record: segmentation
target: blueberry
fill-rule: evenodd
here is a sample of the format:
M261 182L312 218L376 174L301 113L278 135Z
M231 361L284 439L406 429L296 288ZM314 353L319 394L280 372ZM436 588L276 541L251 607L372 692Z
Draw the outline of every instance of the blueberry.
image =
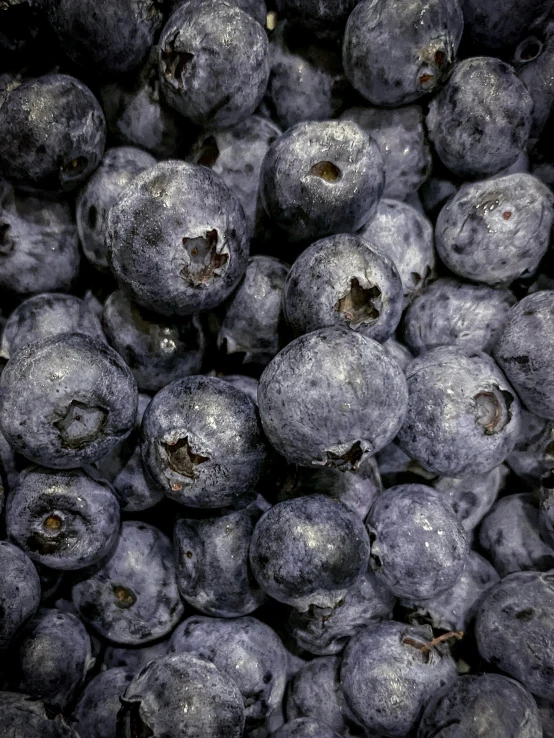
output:
M20 549L7 541L1 540L0 545L0 570L3 574L0 580L0 655L6 649L23 624L35 613L39 605L41 593L41 583L35 567L29 557Z
M87 87L75 78L61 74L48 74L36 79L28 79L11 91L0 108L0 128L4 133L0 146L0 168L6 178L19 188L35 191L63 192L73 190L85 182L100 162L103 154L106 137L106 124L100 105Z
M90 639L85 628L78 618L71 614L55 609L41 609L26 625L9 654L10 668L6 675L11 688L41 700L49 707L60 712L65 710L79 692L87 672L93 664Z
M99 6L91 0L77 6L70 0L50 0L47 4L48 20L62 49L71 61L83 68L93 68L98 75L115 75L127 73L140 64L148 54L149 47L154 43L163 21L163 3L156 0L145 2L141 0L132 0Z
M269 60L267 36L260 24L233 4L219 0L187 3L178 7L168 20L161 34L158 49L158 59L161 84L166 99L176 110L198 125L219 128L230 127L251 115L263 98L269 75Z
M2 724L0 728L2 738L10 738L14 735L18 738L35 738L39 735L43 738L80 738L77 734L66 722L60 713L52 718L51 712L47 711L43 703L26 695L3 691L0 694L0 713L2 717Z
M531 694L516 681L498 674L465 675L435 694L425 709L417 734L419 738L445 738L452 733L452 726L458 738L476 738L484 731L489 738L542 738L542 731L538 708Z
M450 270L462 277L490 284L506 284L521 276L529 276L535 272L548 247L554 215L554 198L548 188L536 178L527 174L513 174L507 176L465 185L448 201L439 214L436 226L436 245L439 256Z
M491 664L522 683L533 695L550 700L552 692L552 675L554 668L554 653L551 640L552 622L554 615L554 584L552 572L542 573L532 571L509 574L490 589L481 603L477 613L475 632L480 655Z
M428 599L452 587L462 574L467 563L468 545L466 534L449 503L441 493L423 484L404 484L384 490L376 499L368 515L366 522L371 544L370 567L395 596L411 599Z
M260 497L242 509L235 511L224 510L218 515L207 518L182 517L176 522L174 535L177 581L182 598L202 613L219 617L236 617L249 614L262 605L266 598L253 578L249 566L248 555L251 538L256 523L269 505Z
M96 563L110 553L114 546L119 532L120 515L119 504L109 485L95 481L80 470L64 471L52 471L45 469L33 468L22 473L16 487L9 496L6 512L6 525L8 534L32 559L53 569L70 570L81 569Z
M150 662L130 683L122 700L122 707L118 716L118 735L122 738L133 738L140 735L155 738L208 738L242 738L245 718L242 695L234 681L220 671L211 663L187 653L166 656Z
M265 155L270 145L281 133L280 129L268 119L255 115L247 118L229 129L218 131L207 130L200 135L192 145L188 158L193 163L208 167L222 178L229 188L241 202L251 228L255 226L258 209L258 195L261 166Z
M274 738L340 738L340 736L331 728L320 721L307 718L299 718L283 724L274 734Z
M189 653L213 663L221 673L230 677L238 686L244 700L246 729L252 729L271 714L281 703L285 689L287 670L287 654L279 638L269 626L252 617L244 617L230 620L193 616L179 625L172 635L169 653Z
M97 318L88 308L84 301L72 295L49 293L41 293L22 302L11 314L5 326L2 334L1 353L4 358L8 358L29 343L66 332L79 333L104 341L105 339L101 326Z
M432 176L423 184L418 192L424 209L428 216L434 220L442 208L446 203L459 189L458 183L453 181L453 178L442 172L440 176Z
M164 318L143 308L132 302L122 290L117 290L105 301L103 313L103 325L107 338L112 346L123 358L130 368L137 382L139 390L143 392L157 392L169 383L185 376L197 373L201 368L205 344L203 331L199 321L195 316L180 319Z
M334 607L366 569L369 552L369 542L362 521L345 506L322 495L316 494L279 503L265 513L255 526L250 546L250 561L253 573L260 586L268 595L301 611L305 611L312 605L322 607Z
M435 263L433 232L431 225L427 219L409 204L387 199L382 199L374 216L360 231L359 236L371 246L392 260L400 275L406 304L419 292L434 275Z
M160 313L185 315L214 307L224 300L236 286L246 268L248 253L245 216L240 204L220 178L206 168L176 161L166 161L144 172L131 181L110 211L106 238L113 270L122 287L139 304Z
M14 449L36 463L59 469L77 467L97 460L107 453L132 430L137 404L137 388L130 371L116 352L94 338L76 333L65 333L34 342L21 349L8 363L1 376L2 399L0 406L0 422L3 433Z
M160 502L164 497L163 493L145 472L142 463L140 445L137 444L131 455L113 480L113 488L123 512L135 512L149 509Z
M243 363L253 363L265 366L278 353L283 342L282 335L282 312L281 307L286 276L289 270L287 265L275 258L258 254L250 259L242 282L229 305L218 336L218 345L229 355L243 355Z
M236 6L256 20L257 20L259 24L265 27L267 19L267 9L264 0L228 0L229 3ZM181 0L168 0L164 5L172 12L182 4ZM192 0L192 5L197 5L205 0Z
M82 692L78 702L73 711L73 719L75 728L82 738L116 738L116 731L117 715L121 706L120 700L133 677L132 673L123 668L112 668L98 674L86 685Z
M227 375L219 377L245 394L257 405L257 395L258 381L252 377L243 375Z
M539 493L539 521L540 529L543 540L551 546L554 546L554 475L551 471L543 476Z
M413 359L414 358L409 348L392 337L382 344L384 349L389 355L400 367L404 372Z
M116 147L107 150L99 166L80 193L77 200L76 217L80 240L85 256L96 267L104 271L108 269L107 253L105 240L109 210L132 179L145 170L154 166L157 162L151 155L137 148L131 147Z
M491 5L487 0L464 0L463 7L466 34L471 42L493 52L501 52L507 47L514 46L522 39L532 22L544 19L551 9L551 3L547 0L534 0L530 2L523 2L519 0L502 0Z
M543 738L553 738L554 734L554 705L549 701L536 698L535 699L538 708L543 731Z
M314 240L331 234L355 231L363 226L374 213L384 187L383 158L376 143L352 121L321 121L296 124L273 142L266 155L261 170L261 195L263 204L269 216L286 232L290 240L297 241Z
M477 608L485 592L497 582L500 578L496 570L488 561L478 554L472 551L468 555L465 569L461 576L451 588L431 598L415 602L406 600L403 604L408 610L407 619L415 624L420 623L427 623L436 629L447 631L465 631L471 623Z
M286 697L286 717L290 721L302 718L307 718L319 721L331 728L340 736L351 736L349 728L349 714L341 694L339 672L341 662L340 657L315 658L299 669L289 684Z
M267 454L256 407L244 393L222 380L211 377L196 376L177 381L167 386L157 394L145 413L142 429L142 456L146 469L166 495L190 507L222 507L232 504L256 485L262 473Z
M383 582L369 569L347 590L344 598L331 608L314 606L304 612L291 610L286 621L287 632L294 640L297 646L315 655L331 655L341 653L350 638L366 626L376 621L391 618L395 600L393 595Z
M68 291L76 278L80 262L78 234L69 205L64 201L55 202L39 197L15 192L7 183L0 181L0 288L19 295L26 295L53 290Z
M140 645L164 636L172 630L183 614L183 607L178 594L171 543L167 537L156 528L141 522L129 521L123 523L115 552L102 566L83 574L82 578L75 583L72 590L73 603L82 619L103 637L114 643L125 645Z
M266 109L284 130L303 121L321 121L333 118L343 109L351 89L345 79L339 51L329 44L320 43L304 29L285 20L277 25L269 47L271 70L264 102Z
M528 570L545 571L554 568L554 549L541 539L539 527L539 507L532 494L520 493L501 498L493 507L481 524L479 535L480 546L502 577L513 572Z
M417 354L445 345L453 345L471 351L491 351L497 335L511 307L516 301L512 293L506 289L496 289L483 285L468 284L449 278L442 278L428 284L410 305L403 319L403 337L410 348Z
M366 456L355 471L349 471L327 466L314 468L295 466L290 467L284 477L278 483L279 488L277 496L279 501L314 493L322 494L341 502L363 520L366 516L377 494L381 491L382 485L378 467L374 457ZM282 464L281 457L275 463Z
M542 476L554 469L554 424L527 411L523 410L520 434L515 448L508 458L507 462L511 470L522 480L531 486L538 484Z
M466 179L473 179L495 174L514 163L527 144L531 123L533 101L524 84L520 81L512 67L504 62L490 57L475 57L461 61L455 68L446 85L435 97L431 103L426 121L430 138L442 162L455 174Z
M319 465L348 471L357 469L365 457L373 455L387 444L397 433L405 416L407 401L406 382L401 369L376 342L350 330L325 328L303 336L293 341L270 362L259 381L258 398L263 428L272 445L291 462L307 466Z
M127 673L134 675L141 671L149 662L168 654L169 640L167 639L150 644L134 647L121 647L110 645L106 646L102 662L102 667L108 670L123 668Z
M296 259L286 279L283 304L286 319L293 332L298 335L329 326L342 326L350 328L369 338L382 342L392 335L400 320L403 303L402 283L396 267L388 257L357 236L344 234L327 237L311 245Z
M504 465L499 465L487 473L470 475L459 478L455 478L443 476L435 480L431 483L433 487L444 495L451 505L460 523L464 529L468 533L476 527L493 506L506 478L508 470Z
M410 103L428 93L436 90L446 77L454 61L463 30L463 16L457 0L434 0L413 2L399 9L394 0L365 0L356 5L347 22L343 44L343 61L346 74L353 86L374 105L386 107L396 107Z
M101 86L99 90L109 132L115 142L121 145L136 146L145 149L155 156L161 158L180 157L188 142L190 127L185 119L166 103L161 92L158 73L157 54L154 46L146 63L135 73Z
M552 312L554 308L554 291L540 291L522 298L511 310L498 337L494 351L495 358L514 387L526 408L540 417L554 421L554 366L552 362L552 352L554 348L554 326L552 322Z
M366 628L350 640L344 655L341 668L341 684L346 702L356 718L370 731L393 736L403 736L415 727L425 704L438 689L456 680L456 668L446 644L433 640L431 628L411 626L397 622L384 622Z
M530 138L538 138L545 128L549 118L554 102L554 92L550 83L554 69L554 24L550 18L547 22L538 22L536 29L529 29L529 35L520 42L514 53L513 62L520 78L528 89L533 99L533 115Z
M383 156L385 177L384 197L401 200L413 193L427 180L431 171L431 154L426 134L422 109L418 104L391 110L367 107L356 107L346 110L341 117L355 122L371 137L377 142Z
M407 416L397 438L400 448L426 469L441 475L456 477L485 473L502 463L515 447L520 430L520 406L515 393L500 370L488 355L478 352L470 353L456 347L441 347L424 353L410 364L407 370L409 398Z

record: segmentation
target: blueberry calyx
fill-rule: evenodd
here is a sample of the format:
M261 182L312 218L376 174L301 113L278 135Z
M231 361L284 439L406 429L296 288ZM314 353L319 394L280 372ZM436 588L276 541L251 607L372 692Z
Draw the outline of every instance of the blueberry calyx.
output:
M209 461L209 457L193 452L188 440L188 436L175 441L166 443L165 448L170 466L172 470L181 475L195 480L199 475L196 467L203 463Z
M381 297L382 293L378 286L363 287L357 278L350 279L350 289L343 297L339 299L335 305L335 310L343 314L351 327L355 328L361 325L367 325L373 323L379 318L382 305Z
M320 161L313 165L308 172L308 176L315 176L327 182L332 183L342 179L342 172L340 168L331 161Z
M220 252L217 251L219 236L217 229L211 229L202 236L196 237L183 237L182 242L190 261L181 269L181 276L193 286L208 286L216 277L220 277L229 260L229 254L227 248Z
M53 423L61 436L63 445L67 448L78 449L95 440L107 424L109 414L107 410L99 406L89 406L76 400L72 400L64 416Z

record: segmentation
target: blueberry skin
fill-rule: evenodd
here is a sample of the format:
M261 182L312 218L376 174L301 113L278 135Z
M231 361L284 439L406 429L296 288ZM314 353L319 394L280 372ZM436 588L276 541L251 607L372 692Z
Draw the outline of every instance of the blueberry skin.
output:
M422 108L416 104L391 110L367 107L355 107L344 111L340 118L354 121L371 137L377 142L383 156L385 176L385 185L383 197L401 200L418 190L431 174L431 153L425 129Z
M552 703L548 701L535 698L538 707L543 733L543 738L553 738L554 734L554 707Z
M382 344L384 349L389 355L401 368L404 373L408 366L414 358L409 348L392 337Z
M445 86L432 100L426 120L430 140L444 165L462 179L483 178L497 173L514 163L526 146L530 130L532 115L532 99L524 84L520 81L512 67L504 62L490 57L472 57L458 63Z
M217 669L214 664L187 653L169 655L155 660L142 669L127 688L118 718L118 738L130 738L141 734L155 738L242 738L245 718L242 695L234 681Z
M256 407L243 392L216 377L194 376L174 382L159 392L146 410L142 427L142 457L146 470L167 496L190 507L213 508L222 507L235 503L259 482L269 452L265 444Z
M341 665L341 684L346 702L358 720L370 731L381 732L391 736L403 736L415 727L424 706L431 696L441 687L453 682L457 677L455 664L445 646L429 646L432 639L432 630L424 626L411 626L397 622L383 622L367 628L351 639L346 649Z
M488 286L469 284L449 278L440 278L429 284L414 299L403 318L402 333L404 340L416 355L443 345L454 345L469 351L491 351L495 340L511 308L516 302L514 295L508 289L494 289Z
M269 75L269 60L267 35L260 24L232 3L206 0L207 1L183 4L173 12L162 31L158 46L158 60L161 85L166 99L172 107L197 125L214 128L225 128L233 126L253 113L261 101L265 92Z
M256 20L261 25L265 28L267 17L267 9L264 0L229 0L230 3L236 6ZM182 4L181 0L170 0L166 5L171 13ZM192 6L200 4L204 0L192 0Z
M72 594L73 603L82 619L103 637L114 643L131 646L144 644L168 634L181 618L184 610L178 594L171 541L155 527L140 522L126 521L122 525L116 549L111 557L99 568L84 573L82 578L73 585Z
M285 282L290 267L276 258L257 254L250 259L242 282L229 305L218 335L218 345L227 355L244 354L243 363L253 363L265 366L279 351L283 342L281 334L282 328L282 301Z
M446 738L454 734L460 738L476 738L485 734L491 738L542 738L542 730L538 708L531 694L519 682L498 674L464 675L433 697L426 707L417 734L418 738Z
M403 6L401 13L393 0L364 0L355 7L348 19L343 42L343 62L346 75L353 86L374 105L385 107L397 107L414 101L426 94L435 91L446 77L454 61L463 30L463 16L457 0L429 0L415 2ZM394 43L394 53L391 53L391 43Z
M436 220L437 215L445 204L459 189L459 184L445 174L441 174L441 176L432 176L423 184L418 192L425 212L431 219Z
M283 298L284 313L290 328L298 335L329 326L346 327L377 341L384 341L392 335L400 320L403 303L403 292L401 279L393 262L385 255L357 236L342 234L319 240L303 251L293 264L287 276Z
M391 592L372 571L368 570L347 590L344 598L331 608L312 606L308 611L302 612L291 610L285 624L287 632L293 639L298 647L318 656L328 656L341 653L351 637L372 622L391 618L395 599Z
M518 0L502 0L491 5L483 0L464 0L463 7L466 34L473 43L486 49L497 52L511 46L515 46L522 38L531 24L535 21L539 22L549 13L551 6L550 0L532 0L532 2L522 2Z
M157 392L171 382L186 376L198 373L201 368L205 345L203 330L198 319L194 316L178 319L164 318L143 308L132 302L122 290L117 290L109 296L104 305L102 324L107 337L111 345L122 357L130 368L141 392Z
M10 669L6 675L11 688L42 700L46 705L56 710L64 711L78 694L87 672L93 664L90 639L84 626L76 616L59 610L46 608L40 610L27 624L10 652Z
M468 533L476 527L492 507L504 483L508 470L504 465L499 465L487 473L483 474L470 475L460 478L442 476L430 483L434 488L443 494L450 504L464 530Z
M169 653L190 653L204 660L212 662L222 674L226 674L235 682L242 694L245 706L246 730L254 728L280 705L284 694L287 677L287 654L279 638L269 626L252 617L246 617L230 620L193 616L181 623L173 633L170 644Z
M48 74L41 77L24 81L9 93L0 109L0 128L4 133L0 147L0 167L4 177L17 187L24 190L58 193L74 190L86 181L102 159L106 138L106 124L101 107L89 89L75 78L61 74Z
M272 360L261 376L258 392L260 415L265 434L276 450L291 462L306 466L325 466L349 471L357 469L365 457L373 455L394 438L403 422L407 405L406 382L402 370L378 343L353 331L343 329L323 328L295 339Z
M109 211L125 188L137 175L156 165L156 159L146 152L134 147L124 146L107 149L99 166L78 195L76 210L76 218L80 241L86 258L97 268L104 271L109 269L105 239Z
M299 669L289 684L286 697L285 708L287 720L291 721L302 718L308 718L322 722L341 736L352 736L349 728L352 721L341 694L339 672L341 661L340 657L315 658Z
M141 455L140 445L137 445L129 459L113 480L113 488L123 512L133 512L147 510L163 500L164 494L144 471Z
M507 463L512 471L527 485L535 487L539 484L542 476L548 474L554 467L554 424L523 409L520 434L515 449L507 459Z
M554 219L554 197L548 188L536 178L527 174L513 174L507 176L464 185L443 208L438 216L435 233L438 254L449 269L459 276L493 285L509 283L520 276L527 277L535 272L548 247L551 227Z
M135 675L151 661L161 657L167 655L169 646L169 640L167 639L154 643L132 648L109 645L105 647L102 663L102 667L108 670L123 668L128 673Z
M258 115L252 115L229 129L218 131L207 130L200 134L192 145L188 158L192 163L208 167L219 176L240 201L251 229L255 226L258 207L258 197L260 174L263 159L270 145L281 134L281 130L271 121Z
M510 574L490 589L481 603L476 616L475 634L480 655L488 662L520 682L535 696L551 700L552 690L552 671L554 667L554 654L551 643L552 624L554 616L554 584L552 572L541 573L530 571Z
M293 241L315 240L336 233L347 233L360 229L375 212L384 187L383 158L376 143L365 134L358 125L350 121L301 122L289 129L272 144L265 157L261 172L261 196L263 205L270 218L287 233L288 238Z
M423 354L412 362L406 372L409 395L408 409L405 421L397 437L399 447L428 471L447 476L456 477L486 473L504 461L514 448L520 431L520 405L514 391L498 367L488 355L478 352L470 353L456 347L439 347Z
M163 13L159 4L142 0L125 0L114 5L108 4L99 6L92 0L76 6L71 0L51 0L46 3L48 21L65 53L71 61L83 68L93 68L95 73L102 77L128 73L141 63L147 55L150 47L155 43L157 34L163 24Z
M120 699L133 677L132 673L123 668L112 668L98 674L84 688L77 704L73 711L73 723L81 738L116 738L116 731L117 715L121 706Z
M142 173L132 180L109 213L106 238L112 268L122 288L140 305L164 315L186 315L215 307L225 299L235 287L246 269L248 254L247 225L241 205L220 178L206 168L177 161L165 161Z
M539 506L533 494L528 493L512 494L497 501L482 523L479 534L479 544L501 576L515 572L528 570L547 571L554 568L554 549L541 538L539 527Z
M277 500L281 501L315 493L322 494L340 502L364 520L376 496L383 489L378 467L374 457L366 456L355 471L349 471L325 466L312 468L297 466L290 466L283 477L278 481L278 489ZM276 463L281 464L283 460L279 458Z
M147 61L136 73L100 86L99 92L109 132L113 140L121 145L141 147L160 159L179 158L188 143L190 132L190 126L184 118L166 103L161 92L157 60L157 49L153 47Z
M175 523L174 542L177 582L183 600L204 614L224 618L231 618L249 614L262 605L266 598L251 575L248 557L251 538L256 523L270 505L260 497L241 510L233 511L222 511L220 515L200 519L182 517Z
M441 493L423 484L403 484L384 490L376 499L367 517L366 524L371 544L370 567L395 596L411 599L428 599L452 587L462 574L466 565L469 547L467 537L451 506Z
M470 551L467 560L466 566L461 576L451 588L431 598L415 602L406 600L402 603L408 610L407 620L415 624L428 623L435 629L440 629L446 631L466 631L485 592L498 582L500 577L494 567L485 559L477 553Z
M24 347L11 358L1 376L0 424L3 434L14 449L35 463L58 469L72 468L96 461L108 452L132 430L137 408L137 390L135 381L129 369L117 353L96 339L78 333L65 333L38 341Z
M528 89L533 99L533 115L530 138L539 138L547 124L554 101L554 90L552 84L552 79L554 72L554 24L551 19L547 22L538 22L535 28L530 29L528 37L522 40L514 52L513 63L520 78Z
M237 389L241 391L249 397L256 406L257 404L257 396L258 380L245 375L227 375L219 377L233 386Z
M269 47L271 70L263 105L284 131L302 121L322 121L334 118L344 107L352 91L344 76L340 54L331 44L319 44L315 37L308 33L300 26L291 24L288 19L278 24L273 33Z
M322 495L317 494L279 503L266 512L255 526L250 545L250 562L254 576L263 590L270 596L301 611L306 611L311 606L334 607L367 568L369 552L369 540L361 520L345 506Z
M54 290L69 291L79 271L80 258L78 234L69 204L63 201L55 202L43 198L16 192L6 182L0 181L0 289L22 296Z
M400 275L403 287L405 307L434 275L435 261L433 230L428 219L410 205L394 200L384 199L379 203L375 216L359 231L359 236L372 247L392 260Z
M328 726L318 720L314 720L306 718L299 718L286 723L283 725L273 734L274 738L341 738L338 734Z
M120 513L118 501L109 485L94 480L80 470L54 472L46 469L35 468L22 472L17 485L10 495L6 509L6 525L9 537L32 559L52 569L69 570L81 569L96 563L111 552L119 533Z
M0 712L2 716L2 724L0 724L0 738L34 738L39 735L43 738L79 738L76 732L66 723L61 714L51 717L51 712L47 712L43 703L27 695L4 691L0 691Z
M539 522L542 539L551 546L554 546L554 489L552 485L552 480L554 476L551 471L543 477L539 493Z
M6 322L2 335L0 355L7 359L22 348L32 342L63 333L71 332L84 334L104 342L105 338L99 321L84 301L72 295L52 293L42 293L32 297L28 298L15 308Z
M494 357L516 390L522 402L530 412L548 420L554 420L554 367L551 359L554 348L554 327L552 323L552 312L554 308L554 292L545 290L528 295L518 302L511 310L497 339L494 349Z
M23 624L35 613L39 606L41 593L41 584L39 576L30 558L19 548L3 539L0 543L0 570L4 573L0 581L0 655L6 649Z

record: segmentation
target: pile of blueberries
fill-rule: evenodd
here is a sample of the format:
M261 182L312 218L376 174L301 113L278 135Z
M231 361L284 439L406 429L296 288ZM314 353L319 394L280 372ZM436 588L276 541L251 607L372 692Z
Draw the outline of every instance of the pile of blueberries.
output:
M554 0L257 0L0 0L0 738L554 738L554 242Z

